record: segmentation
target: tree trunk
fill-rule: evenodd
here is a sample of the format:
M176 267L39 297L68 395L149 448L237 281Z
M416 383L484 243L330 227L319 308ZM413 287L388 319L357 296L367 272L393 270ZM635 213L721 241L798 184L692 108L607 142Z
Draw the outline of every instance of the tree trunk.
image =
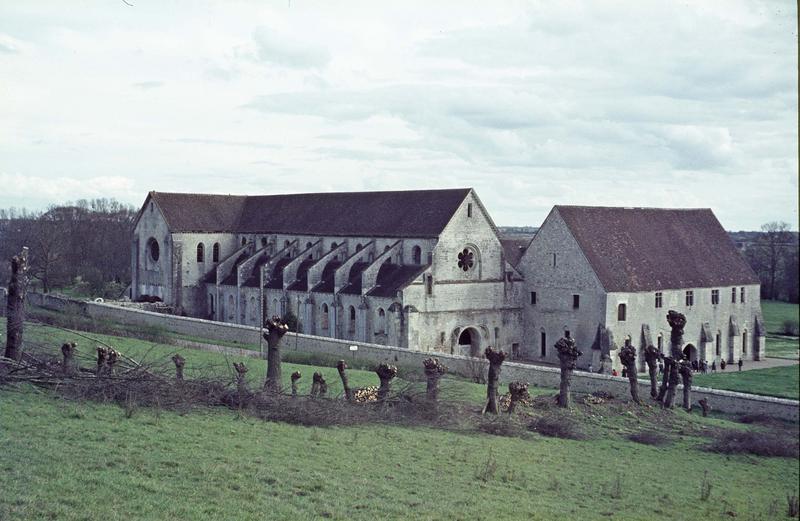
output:
M680 378L678 372L677 363L670 357L665 357L665 374L668 378L667 384L667 388L663 403L663 407L669 409L673 407L675 395Z
M67 342L62 345L61 349L63 357L62 364L62 371L64 375L68 377L74 375L76 369L74 359L74 355L76 347L76 343L72 342Z
M679 372L682 379L683 389L683 406L686 411L692 411L691 399L692 369L688 362L684 362L679 365Z
M517 404L521 401L529 398L528 386L527 382L514 381L516 382L510 382L508 386L510 398L508 412L509 415L513 414Z
M571 378L577 359L583 354L577 348L574 339L570 338L561 338L556 342L555 347L558 353L561 371L560 377L560 390L558 398L558 405L563 408L570 408L570 388Z
M292 398L296 398L297 396L298 391L297 386L297 382L301 377L301 373L298 371L296 371L291 374L291 394Z
M337 368L343 387L345 395L347 401L352 401L352 392L350 388L347 376L345 371L347 368L346 362L343 360L339 360L337 364Z
M317 397L324 398L327 391L327 385L325 380L323 376L320 372L316 372L313 374L312 381L311 396L315 398Z
M645 360L648 367L648 371L650 380L650 394L652 398L657 398L658 394L657 385L657 365L660 354L654 346L649 345L644 349Z
M437 358L428 358L423 360L424 370L427 380L426 397L428 401L434 403L438 401L439 387L439 381L442 376L447 370L446 366L442 365Z
M237 403L240 407L244 405L247 398L248 392L246 378L246 373L249 371L244 363L232 363L237 374Z
M490 345L484 352L485 357L489 360L489 366L487 382L487 403L483 409L483 413L487 413L498 414L498 394L499 378L502 364L506 357L506 353L501 350L494 350Z
M97 347L97 359L96 376L99 377L103 376L105 367L105 364L108 352L105 347Z
M397 370L396 366L389 365L385 363L381 363L375 370L375 371L379 378L380 382L380 386L377 393L377 401L380 403L384 403L390 391L390 382L397 374Z
M11 259L12 272L8 287L6 315L7 319L7 336L5 352L5 357L18 361L21 356L21 351L25 313L25 308L24 304L27 290L28 248L23 248L21 253Z
M183 371L185 363L185 359L179 354L175 354L172 358L175 365L176 371L176 381L183 381L184 379Z
M281 359L279 347L282 338L288 330L288 326L278 316L273 316L266 324L267 332L263 335L268 344L267 357L267 372L264 389L274 392L280 392L282 384L281 377Z
M667 369L668 366L667 361L667 357L665 357L663 363L664 361L664 370L662 378L662 382L656 399L659 402L663 403L666 393L668 386L669 377L669 373Z
M630 393L633 401L638 404L640 403L638 392L638 380L636 370L636 349L631 345L626 345L620 350L619 357L624 366L629 379L630 389Z

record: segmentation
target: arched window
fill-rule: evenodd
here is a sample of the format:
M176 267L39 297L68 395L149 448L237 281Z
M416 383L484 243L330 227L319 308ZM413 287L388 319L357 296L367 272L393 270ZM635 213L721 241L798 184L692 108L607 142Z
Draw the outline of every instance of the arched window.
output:
M331 245L331 251L335 250L338 246L339 245L335 242L332 242Z
M204 262L204 244L200 242L197 246L197 262Z
M307 242L305 246L306 251L307 250L309 249L313 246L312 242Z
M626 303L622 303L618 305L618 321L626 321Z
M356 311L354 307L355 306L350 306L349 309L349 325L348 329L350 333L354 333L356 329Z
M228 319L232 321L234 320L235 316L235 303L233 295L229 295L227 308L228 306Z
M251 297L250 299L249 306L249 321L254 324L256 323L256 315L257 313L255 297Z
M288 248L290 246L290 242L288 239L284 241L284 248Z
M147 242L146 245L147 254L151 261L158 262L160 255L160 250L158 242L155 238L151 237Z
M385 252L389 251L391 248L388 244L386 247L385 245L384 252Z
M542 358L546 357L547 353L546 336L546 332L543 330L541 330L540 335L540 355Z
M465 272L467 272L475 267L477 260L475 252L471 248L465 247L462 251L458 253L458 260L457 264L459 268Z
M747 339L748 341L747 334L747 330L743 330L745 331L742 334L742 354L747 354Z
M323 303L321 310L322 310L321 317L321 329L326 330L329 328L329 309L327 304Z
M358 252L362 250L363 249L363 245L360 243L359 242L356 246L356 252Z
M214 298L214 294L209 294L209 316L213 318L215 314Z
M212 262L219 262L220 254L220 245L219 243L215 243L212 248Z
M246 237L242 237L241 241L241 245L244 246L247 244L247 240Z
M412 249L412 263L416 265L422 264L421 263L421 248L418 246L414 246Z
M386 326L386 317L385 312L383 308L378 308L378 314L376 328L376 333L385 334Z
M262 237L260 243L262 248L266 247L268 243L268 241L266 237Z

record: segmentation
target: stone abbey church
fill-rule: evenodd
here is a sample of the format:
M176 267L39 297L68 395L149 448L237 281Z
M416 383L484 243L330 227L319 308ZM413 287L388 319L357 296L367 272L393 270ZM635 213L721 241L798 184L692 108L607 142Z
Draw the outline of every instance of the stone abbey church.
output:
M520 361L557 363L554 343L562 336L572 336L583 352L579 367L619 367L616 349L629 342L640 350L649 343L668 351L669 329L665 317L670 308L686 314L685 353L692 359L737 361L761 359L765 354L765 331L760 308L758 278L742 258L710 209L676 209L555 206L531 241L504 239L473 189L238 196L150 192L137 216L132 237L132 298L158 297L184 315L257 327L261 316L295 314L301 333L427 351L479 356L487 345L498 346Z

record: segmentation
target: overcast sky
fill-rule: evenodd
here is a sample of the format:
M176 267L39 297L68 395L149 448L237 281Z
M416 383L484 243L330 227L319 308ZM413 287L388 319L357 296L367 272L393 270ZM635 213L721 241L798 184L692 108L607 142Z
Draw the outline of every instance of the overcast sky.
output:
M585 2L314 2L303 0L272 2L129 0L34 2L0 0L0 207L38 207L79 198L110 197L139 206L149 190L255 194L325 191L474 187L498 225L539 225L553 204L684 207L711 207L727 229L756 229L766 221L785 220L798 229L798 108L796 6L795 1Z

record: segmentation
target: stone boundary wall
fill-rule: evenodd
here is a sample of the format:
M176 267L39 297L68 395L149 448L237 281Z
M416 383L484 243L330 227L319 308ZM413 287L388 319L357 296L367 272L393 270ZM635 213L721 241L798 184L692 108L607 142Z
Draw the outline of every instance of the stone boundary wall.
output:
M213 340L250 345L259 345L259 328L156 313L121 307L106 303L85 302L57 296L28 293L28 303L51 310L76 312L95 319L152 327L161 327L171 332L210 340L203 349L240 354L240 349L212 345ZM408 366L420 366L425 358L435 356L448 366L450 372L467 377L485 373L489 363L485 360L443 353L413 351L407 349L301 334L288 333L283 342L283 350L328 355L335 358L385 362ZM695 405L700 398L707 398L713 410L731 414L763 414L790 421L799 421L800 401L699 387L693 387L692 398ZM552 367L538 366L516 362L505 362L501 374L501 384L518 379L540 387L559 388L560 370ZM629 397L629 384L627 378L578 371L574 373L571 389L577 393L606 392L619 397ZM640 379L640 396L649 401L649 378ZM354 344L359 348L354 352L349 349ZM680 389L675 400L680 403ZM183 345L196 344L189 341Z

